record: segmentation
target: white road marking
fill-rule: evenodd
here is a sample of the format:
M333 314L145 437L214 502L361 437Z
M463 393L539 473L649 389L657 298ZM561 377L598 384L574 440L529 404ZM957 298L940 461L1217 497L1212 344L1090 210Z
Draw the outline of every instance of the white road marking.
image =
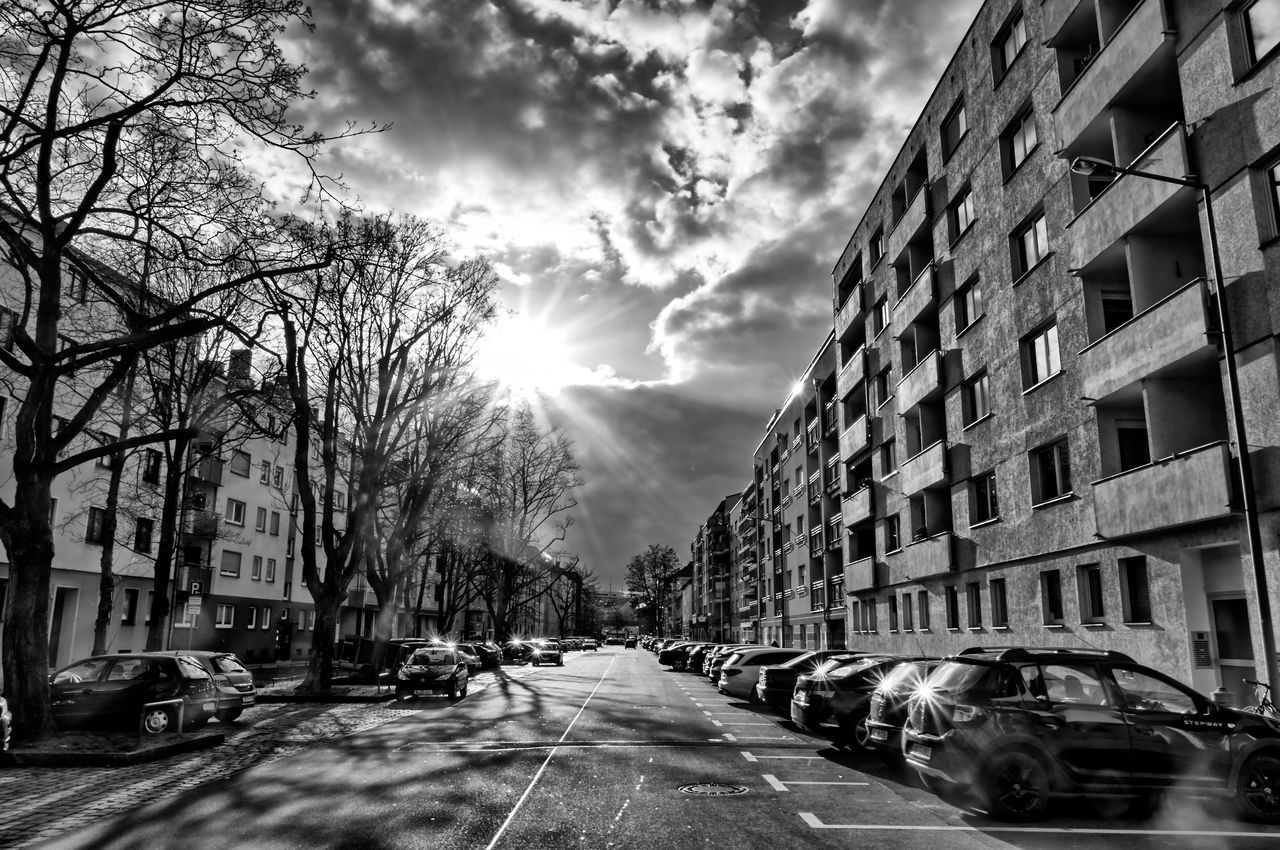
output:
M865 782L825 781L807 781L787 780L785 783L774 776L770 774L763 774L764 778L777 790L782 791L786 791L790 790L786 786L790 785L855 786L864 787L870 784Z
M763 777L775 790L785 792L789 790L785 785L776 779L776 777L770 774L764 774Z
M730 733L724 733L722 737L726 741L731 742L735 742L739 739Z
M1095 828L1049 827L1026 826L1022 827L986 825L979 826L953 825L825 824L811 812L798 812L800 816L810 828L819 829L902 831L964 832L999 833L1041 833L1091 835L1197 837L1236 838L1261 838L1280 839L1280 833L1232 831L1227 830L1215 831L1204 830Z
M713 720L709 721L716 727L723 727L725 724L718 720L711 719Z
M725 721L723 725L740 726L759 726L776 727L776 724L772 723L766 723L729 721ZM720 721L712 721L716 723Z
M742 751L741 753L746 760L750 762L756 762L759 760L754 755L747 751Z
M759 740L763 741L796 740L793 736L772 737L766 736L739 736L741 740ZM738 738L733 739L738 741Z
M554 746L550 751L522 794L486 848L490 850L495 847L538 782L559 748ZM564 742L584 710L606 679L617 657L615 655L610 661L608 666L595 686L566 728L560 739L560 743Z

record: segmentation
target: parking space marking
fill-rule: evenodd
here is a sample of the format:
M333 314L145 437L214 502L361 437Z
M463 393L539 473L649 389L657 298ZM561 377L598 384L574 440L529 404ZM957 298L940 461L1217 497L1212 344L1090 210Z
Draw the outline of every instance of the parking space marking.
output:
M776 741L791 741L798 740L793 736L783 736L779 737L773 736L739 736L738 739L745 740Z
M709 721L715 726L719 727L723 727L725 724L718 720L712 719Z
M746 721L725 721L724 725L737 726L759 726L776 727L776 723L766 722L765 723Z
M1221 830L1217 831L1203 830L1120 828L1009 826L988 825L978 826L937 824L929 825L885 824L825 824L815 814L808 812L797 813L807 825L815 829L854 830L954 832L989 833L1030 833L1092 835L1194 837L1215 838L1257 838L1280 839L1280 833L1252 832Z
M785 783L771 774L763 774L763 778L776 790L781 791L789 791L788 785L859 786L865 787L870 784L866 782L824 781L807 781L787 780Z
M799 760L814 761L812 760L826 761L822 756L812 755L804 755L800 756L788 755L756 755L748 751L740 751L746 761L757 762L762 759L781 760Z

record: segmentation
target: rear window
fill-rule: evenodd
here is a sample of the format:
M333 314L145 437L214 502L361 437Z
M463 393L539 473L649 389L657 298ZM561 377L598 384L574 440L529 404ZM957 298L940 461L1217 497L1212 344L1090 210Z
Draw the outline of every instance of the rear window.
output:
M211 678L205 668L192 658L185 656L178 656L176 659L177 663L183 677L190 679L209 679Z
M899 665L886 674L879 687L884 690L898 691L913 688L926 678L930 670L936 665L931 662L910 662Z
M249 672L238 660L235 656L227 655L222 656L214 656L212 659L213 666L218 672L228 674L245 673Z
M994 698L1016 697L1020 694L1016 672L1004 665L994 666L953 660L943 663L925 681L931 690L951 694L964 693L979 697Z
M415 651L409 662L413 665L432 665L456 663L456 655L452 650L436 648L424 648Z
M815 660L819 660L817 652L809 652L793 658L778 666L790 668L803 668L811 666L815 666Z
M881 658L868 658L855 661L851 663L846 663L833 669L826 673L826 677L830 679L840 679L850 677L882 664L887 659Z
M738 664L743 656L743 652L734 652L725 659L724 666L730 666Z

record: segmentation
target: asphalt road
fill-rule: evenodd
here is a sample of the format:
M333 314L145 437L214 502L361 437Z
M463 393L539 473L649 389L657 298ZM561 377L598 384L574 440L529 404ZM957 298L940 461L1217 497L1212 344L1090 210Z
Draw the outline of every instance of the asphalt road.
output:
M1083 803L1058 804L1047 821L1016 828L946 804L918 787L907 774L870 756L848 754L799 732L767 710L719 695L702 677L663 670L647 651L605 647L599 653L570 653L564 666L500 672L494 681L457 702L438 697L401 705L403 715L382 725L322 744L52 840L45 847L124 848L554 848L833 847L1016 848L1280 847L1280 829L1240 823L1221 805L1182 798L1171 799L1151 820L1104 819Z

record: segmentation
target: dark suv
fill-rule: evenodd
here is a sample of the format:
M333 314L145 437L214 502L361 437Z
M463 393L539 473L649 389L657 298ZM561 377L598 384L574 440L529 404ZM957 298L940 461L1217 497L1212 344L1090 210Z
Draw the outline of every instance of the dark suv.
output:
M976 648L946 659L925 681L910 706L903 736L903 754L927 786L945 798L971 786L990 815L1007 820L1029 820L1041 814L1052 796L1065 794L1153 800L1170 788L1232 798L1243 818L1280 824L1280 723L1259 715L1219 706L1176 681L1117 652L1074 648L1015 648Z

